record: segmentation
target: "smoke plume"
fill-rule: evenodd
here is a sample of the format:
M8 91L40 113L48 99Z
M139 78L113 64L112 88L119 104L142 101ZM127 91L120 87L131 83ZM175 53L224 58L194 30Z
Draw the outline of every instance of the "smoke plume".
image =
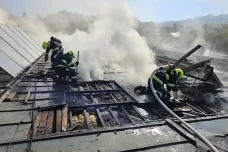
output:
M117 2L99 2L99 5L90 5L91 8L98 11L96 16L92 15L83 15L76 13L65 11L63 11L43 17L38 16L35 18L29 17L25 13L23 17L16 17L0 9L0 22L7 24L17 24L35 41L40 45L44 40L48 40L52 36L56 37L62 40L65 51L72 50L77 54L77 51L80 51L79 68L80 75L84 80L103 79L103 67L119 64L123 65L128 71L128 80L133 84L138 84L142 83L145 84L153 69L155 69L154 59L154 55L147 44L145 38L142 38L136 30L138 22L128 5L125 2L119 1ZM98 8L92 8L97 6Z

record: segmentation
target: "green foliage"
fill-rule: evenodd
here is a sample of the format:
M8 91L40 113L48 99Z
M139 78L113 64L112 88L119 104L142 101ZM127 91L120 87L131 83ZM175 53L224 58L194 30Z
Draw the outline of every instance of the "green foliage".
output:
M203 29L205 30L204 40L205 39L207 43L212 44L215 42L214 47L217 51L221 52L228 53L226 50L227 50L228 46L228 25L226 24L222 25L219 29L217 28L207 28Z

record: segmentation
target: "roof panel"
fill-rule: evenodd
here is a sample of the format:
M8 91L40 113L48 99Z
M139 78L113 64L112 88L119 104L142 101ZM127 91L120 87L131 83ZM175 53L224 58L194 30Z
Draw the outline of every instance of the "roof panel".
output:
M0 130L1 134L0 142L5 142L9 141L13 139L14 140L23 140L27 138L27 132L29 131L30 125L31 124L26 124L24 125L20 125L16 126L18 125L4 126L0 126Z
M14 61L0 50L0 66L11 75L14 77L16 77L23 68L20 66Z
M11 46L9 45L11 44L6 43L6 41L4 39L0 38L0 47L1 51L2 51L8 56L21 66L21 67L26 68L29 64L29 62L23 57Z
M40 55L41 54L39 50L32 45L28 40L29 39L25 39L27 38L23 36L25 35L20 34L22 33L15 29L15 26L14 26L8 26L10 30L11 29L14 33L16 33L17 36L20 37L21 40L26 44L28 49L30 49L30 50L38 55Z
M17 123L21 121L26 122L30 122L31 120L30 115L30 111L20 111L18 112L1 112L0 119L0 125L2 125L12 123Z
M38 58L38 54L35 54L34 51L33 51L29 48L28 48L27 44L22 41L20 37L17 36L19 35L17 35L10 29L9 29L7 25L1 24L0 23L0 27L10 35L14 37L15 38L15 42L16 41L28 52L35 58Z
M1 37L7 42L21 55L29 62L32 63L35 59L35 57L34 57L25 50L19 42L18 44L17 38L13 36L12 36L7 33L0 27L0 37Z
M26 33L18 27L15 26L14 28L22 34L30 43L42 53L45 51L35 43L34 42L30 37L28 37Z

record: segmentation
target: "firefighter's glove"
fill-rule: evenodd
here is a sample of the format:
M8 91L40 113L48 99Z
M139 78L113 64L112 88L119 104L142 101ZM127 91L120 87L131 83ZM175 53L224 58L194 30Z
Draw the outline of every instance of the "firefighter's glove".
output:
M166 98L169 98L167 99L171 98L171 94L169 93L167 93L166 96Z
M79 62L78 61L75 62L76 64L77 67L79 64Z

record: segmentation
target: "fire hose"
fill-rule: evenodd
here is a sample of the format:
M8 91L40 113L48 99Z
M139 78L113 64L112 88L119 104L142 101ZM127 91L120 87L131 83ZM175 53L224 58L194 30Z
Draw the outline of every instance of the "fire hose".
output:
M172 116L175 118L191 131L201 140L214 152L219 152L215 146L201 134L190 125L187 123L182 119L178 116L165 105L157 95L155 91L153 86L153 82L151 78L149 83L150 83L151 90L154 96L162 107ZM151 77L155 74L155 71L153 71L153 74L152 72Z

